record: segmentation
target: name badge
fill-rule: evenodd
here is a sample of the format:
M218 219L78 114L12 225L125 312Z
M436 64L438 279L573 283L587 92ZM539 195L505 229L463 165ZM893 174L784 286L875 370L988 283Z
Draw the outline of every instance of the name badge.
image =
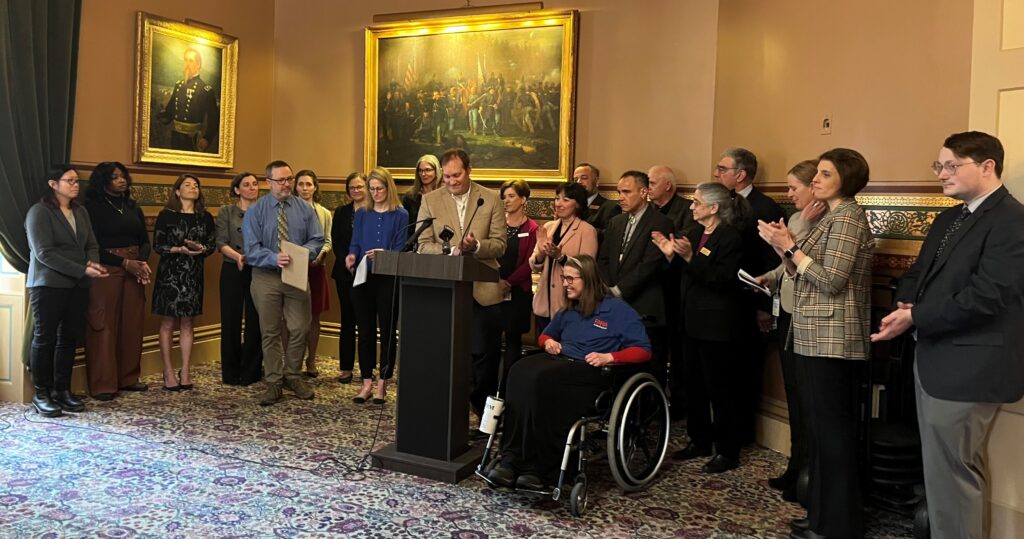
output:
M711 253L711 251L705 247L702 247L699 252L703 255L705 256L709 256Z
M589 209L600 209L601 207L601 205L597 204L591 204L589 207Z
M595 319L593 326L599 329L606 330L608 329L608 322L599 319Z
M518 236L520 238L524 238L529 236L529 233L519 233Z

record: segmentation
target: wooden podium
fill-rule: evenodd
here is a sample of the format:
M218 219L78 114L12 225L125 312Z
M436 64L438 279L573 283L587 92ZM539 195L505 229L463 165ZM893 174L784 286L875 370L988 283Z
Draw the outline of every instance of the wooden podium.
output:
M482 446L471 447L468 443L469 394L472 381L471 348L471 333L473 329L473 281L498 281L498 272L471 257L391 252L378 252L374 261L373 273L398 277L400 292L399 314L401 382L397 397L396 422L396 441L372 453L374 464L387 469L454 484L472 473L482 454Z

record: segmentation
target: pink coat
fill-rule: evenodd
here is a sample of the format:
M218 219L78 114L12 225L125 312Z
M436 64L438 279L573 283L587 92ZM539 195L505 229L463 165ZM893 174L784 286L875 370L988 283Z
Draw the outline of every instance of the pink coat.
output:
M539 233L537 243L529 262L532 270L540 275L536 293L533 300L533 313L538 316L549 318L563 307L563 288L561 280L562 268L556 261L549 270L548 258L541 252L542 242ZM598 250L598 232L592 225L582 219L576 219L568 231L564 232L559 246L563 255L573 256L588 255L596 258ZM560 221L556 219L543 224L546 240L551 241Z

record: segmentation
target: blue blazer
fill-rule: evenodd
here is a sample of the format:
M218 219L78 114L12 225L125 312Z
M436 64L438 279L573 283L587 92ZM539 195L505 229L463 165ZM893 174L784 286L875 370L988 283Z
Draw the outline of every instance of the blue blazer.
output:
M31 254L27 276L26 287L34 287L43 286L57 288L90 287L91 279L85 276L86 261L99 262L99 246L94 234L88 212L83 206L77 206L72 210L76 223L75 231L60 209L39 202L32 206L27 215L25 224Z

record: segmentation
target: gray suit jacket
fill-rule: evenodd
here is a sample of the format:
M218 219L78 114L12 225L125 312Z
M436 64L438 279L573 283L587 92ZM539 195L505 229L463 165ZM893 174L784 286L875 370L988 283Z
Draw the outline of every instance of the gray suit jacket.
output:
M58 288L89 287L92 280L85 276L85 265L87 261L99 262L99 246L94 234L88 212L81 205L73 209L77 233L72 227L59 208L51 207L40 202L32 206L27 215L25 223L31 255L27 278L26 287L44 286Z

